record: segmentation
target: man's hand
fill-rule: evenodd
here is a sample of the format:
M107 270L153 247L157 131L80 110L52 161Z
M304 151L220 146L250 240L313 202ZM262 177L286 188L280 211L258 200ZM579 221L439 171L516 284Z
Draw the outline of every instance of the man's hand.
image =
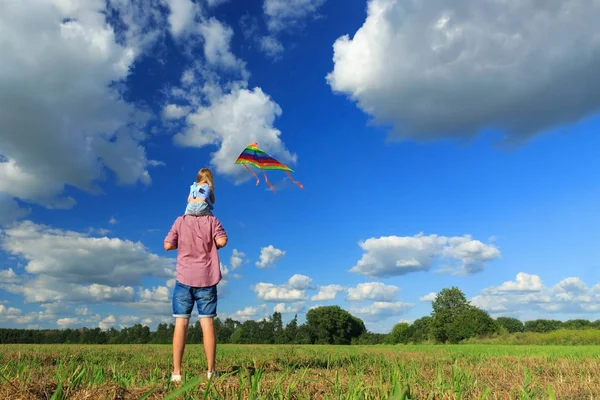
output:
M177 247L171 243L166 241L164 243L164 248L166 251L175 250Z
M219 249L226 246L228 240L227 236L223 236L219 237L215 240L217 248Z

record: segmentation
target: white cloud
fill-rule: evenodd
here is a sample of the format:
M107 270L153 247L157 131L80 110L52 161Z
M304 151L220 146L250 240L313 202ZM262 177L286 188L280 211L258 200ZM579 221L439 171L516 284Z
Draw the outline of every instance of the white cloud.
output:
M17 283L21 281L21 278L14 272L12 268L10 268L6 270L0 270L0 282L7 283Z
M326 76L332 90L346 95L377 122L393 125L396 136L424 141L441 138L474 138L482 129L489 128L504 130L509 140L520 141L558 125L575 122L598 111L600 107L600 81L594 79L600 59L596 21L600 18L600 2L581 0L535 2L514 0L449 1L439 0L407 3L393 0L369 0L367 20L352 36L345 35L337 39L333 47L334 69Z
M543 288L543 284L539 276L525 273L520 271L516 276L516 281L507 281L502 284L496 288L485 289L483 293L494 294L498 294L508 292L521 292L525 293L530 292L540 292Z
M179 119L184 117L189 114L191 110L191 106L182 106L174 104L167 104L163 109L162 114L163 118L168 119Z
M283 45L281 43L276 37L272 36L265 36L260 39L260 49L269 57L275 59L284 51Z
M19 206L18 202L11 197L7 195L0 192L0 226L8 225L30 214L31 209L27 208L23 208Z
M0 193L49 208L69 208L74 206L76 200L63 194L64 187L69 186L92 193L99 193L98 182L107 178L106 169L113 170L119 184L149 183L148 162L142 143L146 137L141 131L149 116L123 101L115 83L124 82L134 61L148 41L156 36L148 29L142 36L136 22L156 17L148 11L146 15L125 0L112 2L121 11L121 18L128 28L126 33L117 33L105 22L106 3L101 0L72 2L58 1L41 3L31 0L3 2L0 6L0 25L3 33L0 37L0 53L4 54L0 73L0 126L4 127L0 139Z
M255 263L259 268L264 268L270 265L274 264L280 260L286 255L285 251L276 248L272 245L261 248L260 260Z
M109 219L109 224L114 225L118 223L118 221L114 216Z
M0 305L0 315L5 316L13 316L21 314L22 310L17 308L11 307L7 307L1 304Z
M287 305L284 303L279 303L274 306L273 312L278 312L282 314L291 314L291 313L295 314L299 313L304 310L305 305L305 301L298 301L300 302L295 302L291 304Z
M193 31L195 20L195 16L200 13L200 7L191 0L166 0L169 7L169 11L168 21L171 34L176 38L180 38Z
M232 28L222 23L214 17L212 17L202 22L199 26L199 30L204 40L204 52L205 58L208 64L214 67L222 67L228 69L241 71L245 71L245 63L234 56L230 48L230 43L233 36L233 32Z
M296 162L297 157L288 151L280 138L281 132L273 126L276 117L280 116L282 112L281 107L259 88L248 89L245 82L239 82L231 85L225 92L220 86L206 84L203 88L206 104L202 103L196 106L193 112L186 117L186 127L180 132L174 135L174 140L176 144L187 147L219 146L217 150L211 154L211 164L217 173L230 177L238 184L253 178L242 165L235 164L230 160L235 160L248 144L257 142L262 149L283 163L290 165ZM188 88L186 93L192 92L194 88ZM192 102L198 102L196 98L191 98Z
M76 315L83 316L87 316L92 315L92 314L86 306L80 306L82 307L78 307L75 311Z
M114 316L113 315L109 315L109 316L105 318L100 322L99 321L98 327L102 330L107 330L114 326L116 324L116 320Z
M573 314L582 313L597 313L600 309L600 292L596 286L589 288L579 277L566 277L552 287L546 287L539 276L520 272L516 277L515 281L508 281L497 287L492 287L481 290L481 294L472 298L471 303L493 314L521 314L544 313L548 314L555 313Z
M493 245L474 240L468 235L461 237L450 237L420 234L410 237L391 236L376 238L371 238L358 244L365 252L359 261L350 271L359 274L375 277L386 277L405 274L413 272L429 270L437 259L444 259L450 261L459 261L459 265L453 268L447 267L441 271L449 271L457 275L473 274L482 270L486 262L490 261L500 256L500 251Z
M435 301L437 297L437 293L433 292L431 292L426 295L419 298L420 301L425 302L431 302Z
M403 315L407 311L413 307L413 304L400 302L395 302L377 301L369 305L360 308L356 307L351 309L351 313L359 315L366 321L375 321L395 316Z
M78 318L61 318L56 321L57 325L62 329L78 324L80 324L80 322Z
M293 302L307 299L306 290L310 288L310 283L312 279L306 276L298 274L294 274L284 285L277 285L269 283L260 282L253 286L252 290L256 293L258 298L264 301L275 302Z
M257 307L253 307L249 306L237 311L232 314L224 314L224 318L229 317L235 320L242 322L249 320L254 319L259 316L263 317L263 318L267 316L266 312L267 308L264 304Z
M245 253L241 252L236 249L233 249L232 255L230 259L230 264L232 268L232 270L235 270L239 268L243 263L246 256Z
M28 273L37 275L45 279L45 284L53 280L60 286L47 286L59 290L62 284L77 284L94 283L89 289L93 295L101 296L104 290L103 285L114 286L141 284L142 276L173 277L173 260L152 254L142 243L106 237L94 238L82 233L57 229L25 221L2 231L3 235L0 239L0 245L3 250L27 261L25 269Z
M265 301L280 302L292 302L306 299L306 295L304 290L293 289L285 286L279 286L269 283L258 282L253 288L258 298Z
M319 286L319 292L315 295L311 297L311 301L319 301L334 300L336 297L338 292L345 290L342 286L335 284L329 284L331 285Z
M347 298L346 296L346 301L359 301L372 300L382 302L388 302L396 299L397 292L400 291L398 287L392 285L388 285L378 282L370 282L368 283L363 283L359 284L354 288L349 288Z
M326 0L265 0L263 6L263 10L267 18L267 25L269 30L273 32L281 32L279 31L294 29L304 24L307 19L316 15L319 8L324 4Z
M226 3L227 2L231 0L207 0L207 3L209 7L217 7L221 5Z
M288 286L293 289L304 290L310 288L310 284L312 280L313 279L309 277L304 275L298 274L294 274L288 281Z
M122 324L121 327L134 325L140 322L140 317L138 316L119 316L118 319L121 324Z

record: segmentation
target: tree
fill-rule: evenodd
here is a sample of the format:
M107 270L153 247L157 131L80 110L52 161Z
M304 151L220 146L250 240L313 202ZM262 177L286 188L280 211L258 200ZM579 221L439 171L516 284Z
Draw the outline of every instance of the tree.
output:
M460 313L468 309L469 303L462 291L458 287L453 287L449 289L443 289L437 294L436 298L432 303L433 310L432 313L432 332L435 338L439 342L444 343L448 340L449 336L448 328L450 325Z
M524 326L523 322L516 318L508 317L499 317L495 320L499 325L505 328L508 332L508 333L523 332L524 330Z
M498 332L500 327L493 318L491 318L487 312L469 304L468 307L459 310L451 322L447 325L446 330L448 337L448 341L451 343L458 343L463 340L469 338L483 335L487 335Z
M412 334L410 340L414 343L420 343L431 340L433 335L432 330L432 317L428 316L425 316L414 321L412 325Z
M413 329L408 323L402 322L394 325L390 334L388 338L389 343L394 344L400 344L398 343L406 344L409 342L413 334Z
M307 325L312 343L319 344L350 344L353 338L359 337L363 332L367 332L363 321L355 317L345 310L342 309L338 306L323 306L309 310L306 315Z
M298 337L297 339L298 332L297 313L292 320L286 325L285 330L286 343L291 343L289 344L297 343Z

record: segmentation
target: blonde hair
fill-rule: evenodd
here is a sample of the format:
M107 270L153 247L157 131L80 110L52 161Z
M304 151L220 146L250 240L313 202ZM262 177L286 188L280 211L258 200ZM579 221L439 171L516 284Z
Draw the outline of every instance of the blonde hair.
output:
M211 191L210 194L210 199L213 204L215 203L214 185L214 181L212 172L210 169L206 168L202 168L198 173L196 183L205 182L209 185Z

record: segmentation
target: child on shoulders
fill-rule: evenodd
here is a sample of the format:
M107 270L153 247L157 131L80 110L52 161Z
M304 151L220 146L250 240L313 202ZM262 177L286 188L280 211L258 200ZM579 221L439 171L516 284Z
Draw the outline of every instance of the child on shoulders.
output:
M214 190L214 183L212 171L207 168L203 168L198 172L196 181L190 187L187 206L185 211L185 215L192 215L196 216L205 215L213 215L212 211L214 208L215 199Z

